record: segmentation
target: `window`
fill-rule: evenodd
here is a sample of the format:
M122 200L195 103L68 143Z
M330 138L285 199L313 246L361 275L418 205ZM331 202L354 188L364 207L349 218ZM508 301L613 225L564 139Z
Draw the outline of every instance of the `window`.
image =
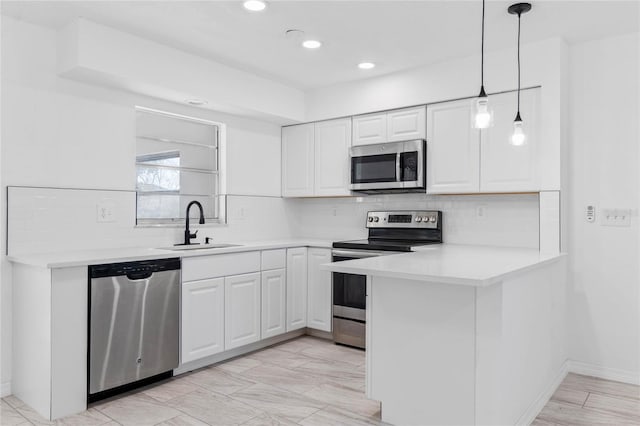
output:
M197 200L202 204L207 222L224 222L224 217L220 192L219 147L219 125L208 121L145 109L140 107L136 111L136 164L137 224L163 224L182 223L185 217L186 207L190 201ZM199 217L198 208L193 208L190 215L194 218Z

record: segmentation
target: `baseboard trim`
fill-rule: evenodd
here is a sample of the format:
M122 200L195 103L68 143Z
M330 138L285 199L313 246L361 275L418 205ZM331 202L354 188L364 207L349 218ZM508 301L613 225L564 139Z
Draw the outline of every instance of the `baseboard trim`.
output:
M261 349L304 335L306 330L303 328L273 337L262 340L237 348L225 351L221 353L180 365L177 369L174 370L174 374L177 375L192 371L204 367L223 361L224 361Z
M523 425L527 426L531 424L543 409L564 379L569 372L569 362L568 360L563 363L555 377L521 416L516 423L516 425Z
M11 382L0 383L0 397L5 397L11 395Z
M573 360L569 360L568 363L569 372L582 375L590 376L602 379L625 383L635 385L640 385L640 373L627 370L613 368L609 368Z

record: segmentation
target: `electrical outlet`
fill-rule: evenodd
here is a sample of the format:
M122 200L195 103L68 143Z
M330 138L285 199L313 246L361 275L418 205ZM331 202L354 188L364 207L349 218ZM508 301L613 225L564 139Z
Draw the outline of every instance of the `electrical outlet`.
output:
M487 218L487 205L485 204L480 204L476 206L476 212L475 210L476 219L481 220L486 220Z
M631 209L603 209L601 216L601 225L606 226L629 227L631 223Z
M96 206L96 211L97 217L96 219L98 223L102 223L115 222L116 218L115 215L115 203L111 200L101 200Z

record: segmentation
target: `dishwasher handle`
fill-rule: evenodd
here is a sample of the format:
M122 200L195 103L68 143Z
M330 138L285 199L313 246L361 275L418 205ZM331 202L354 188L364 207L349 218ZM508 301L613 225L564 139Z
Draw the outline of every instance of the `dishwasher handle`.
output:
M126 274L126 277L130 280L134 281L137 280L141 280L150 278L153 274L153 272L149 271L142 271L138 272L130 272Z

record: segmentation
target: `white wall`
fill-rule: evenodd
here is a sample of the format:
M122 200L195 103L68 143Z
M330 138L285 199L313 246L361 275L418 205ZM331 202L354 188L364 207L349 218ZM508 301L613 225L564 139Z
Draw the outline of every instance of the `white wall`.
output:
M570 176L569 219L570 287L568 291L569 312L570 358L587 365L582 366L587 373L590 369L640 382L640 295L638 203L640 191L638 166L639 162L639 122L640 36L636 34L590 42L572 46L570 56ZM608 227L601 224L602 208L632 208L633 215L630 227ZM596 223L588 223L585 218L585 211L588 204L596 205Z
M2 208L0 212L2 257L0 287L1 321L0 358L0 385L10 381L11 351L11 268L5 257L6 185L16 185L122 190L135 191L135 106L139 105L225 123L227 132L228 193L243 196L228 196L228 226L202 229L198 236L213 235L217 240L232 239L286 238L290 233L280 193L280 127L274 124L190 107L81 83L58 77L55 31L2 16L2 52L1 87L2 117L0 182L2 187ZM82 240L82 233L86 234L85 244L112 244L114 239L89 242L92 236L101 235L98 229L74 229L73 220L57 221L61 214L76 218L78 223L91 224L95 214L87 203L92 197L75 196L66 200L79 208L51 209L51 215L42 216L41 225L58 224L52 233L42 234L40 249L57 249ZM161 230L149 228L119 234L123 244L134 246L170 244L179 240L182 231L178 228ZM35 227L25 238L38 239L36 229L42 231L48 227ZM78 233L63 242L65 231ZM131 227L133 217L126 217L126 223ZM269 218L270 226L264 227L264 217ZM117 207L131 210L130 204Z

